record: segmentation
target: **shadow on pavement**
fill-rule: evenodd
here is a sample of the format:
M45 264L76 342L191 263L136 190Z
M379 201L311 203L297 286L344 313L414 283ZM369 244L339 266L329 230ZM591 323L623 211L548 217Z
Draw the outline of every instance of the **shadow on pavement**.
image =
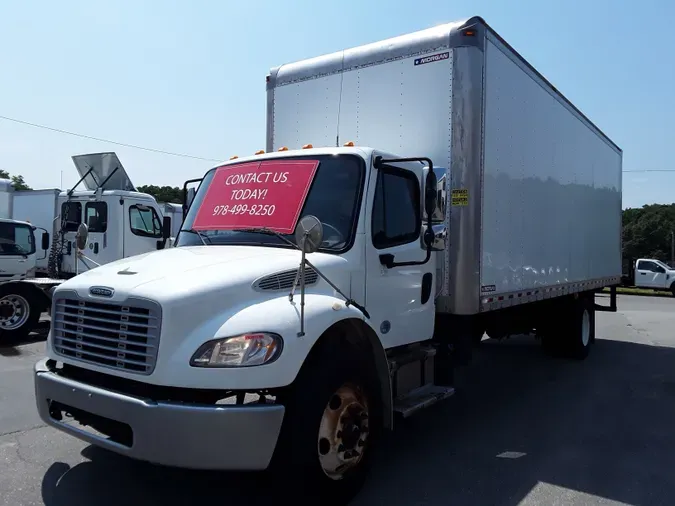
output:
M43 341L47 338L49 331L50 321L40 321L34 330L26 337L20 340L4 338L0 334L0 355L8 357L21 355L21 351L18 347Z
M354 504L401 504L516 505L525 499L544 504L584 504L589 499L565 497L565 488L633 505L671 504L675 493L675 430L675 349L599 339L592 354L584 363L547 358L532 339L519 338L500 343L484 342L471 367L463 371L458 381L458 394L450 401L399 423L380 449L369 482ZM71 467L56 462L44 476L42 491L46 506L216 504L240 505L279 502L264 473L227 475L162 468L129 460L90 446L83 452L90 461Z

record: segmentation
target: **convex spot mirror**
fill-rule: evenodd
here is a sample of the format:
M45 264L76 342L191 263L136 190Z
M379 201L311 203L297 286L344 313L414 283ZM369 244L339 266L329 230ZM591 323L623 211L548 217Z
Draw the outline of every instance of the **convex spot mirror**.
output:
M79 250L83 250L86 248L88 236L88 228L86 224L82 223L78 227L76 235L76 245Z
M319 219L312 215L307 215L301 218L296 227L295 236L296 244L306 253L312 253L318 250L323 241L323 227Z

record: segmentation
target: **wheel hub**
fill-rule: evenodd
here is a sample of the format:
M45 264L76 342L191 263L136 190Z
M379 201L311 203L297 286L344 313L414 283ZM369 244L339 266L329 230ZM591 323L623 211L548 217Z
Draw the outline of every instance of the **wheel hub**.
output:
M29 317L30 311L29 305L26 299L20 295L12 294L13 295L8 295L0 299L0 329L7 331L16 330L25 324Z
M332 396L325 409L321 421L318 442L318 448L319 460L323 471L330 479L340 480L348 470L356 466L362 460L367 444L369 432L369 419L368 404L362 389L349 385L344 385Z

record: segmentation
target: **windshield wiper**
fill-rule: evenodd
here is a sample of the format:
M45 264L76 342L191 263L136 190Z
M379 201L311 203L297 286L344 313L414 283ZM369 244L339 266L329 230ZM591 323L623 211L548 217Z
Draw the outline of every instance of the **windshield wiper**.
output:
M280 233L268 228L262 227L257 228L248 228L234 229L233 231L237 232L254 233L258 233L275 236L294 248L296 249L300 249L300 247Z
M187 232L195 234L199 237L203 245L207 245L206 239L207 241L208 239L208 244L212 243L211 239L207 236L202 235L200 232L194 229L181 229L180 232Z

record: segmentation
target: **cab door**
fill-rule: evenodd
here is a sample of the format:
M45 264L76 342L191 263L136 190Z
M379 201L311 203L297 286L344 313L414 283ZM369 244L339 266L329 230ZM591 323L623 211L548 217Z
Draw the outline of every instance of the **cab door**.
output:
M124 206L124 220L125 226L123 236L123 254L124 258L153 251L158 249L158 241L162 241L163 235L162 219L156 208L151 204L141 201L130 199L125 199Z
M371 315L371 320L386 348L409 343L432 337L435 311L435 263L433 259L425 264L396 266L396 263L423 261L427 254L420 241L423 213L421 181L423 172L421 164L406 163L372 169L369 183L367 204L371 211L366 222L366 306ZM394 266L386 267L387 260L393 260Z
M97 266L112 262L118 259L121 249L119 246L119 228L114 220L110 220L110 215L116 208L110 209L108 201L103 200L97 201L89 201L84 204L84 222L88 228L88 238L87 245L83 253L87 257L82 263L87 265L87 270ZM118 202L112 201L115 205Z
M666 284L666 270L653 261L645 260L639 260L636 267L636 271L635 282L637 287L654 288L664 288Z

